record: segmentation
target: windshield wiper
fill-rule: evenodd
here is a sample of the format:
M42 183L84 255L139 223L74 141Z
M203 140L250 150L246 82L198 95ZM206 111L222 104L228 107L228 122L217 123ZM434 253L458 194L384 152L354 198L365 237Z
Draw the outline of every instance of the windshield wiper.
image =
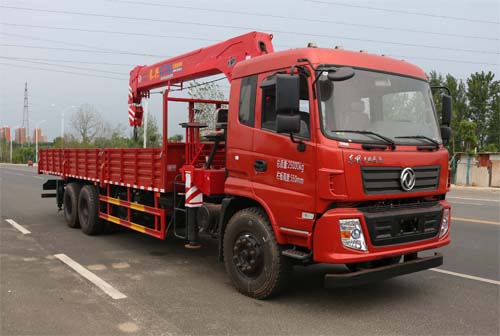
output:
M332 132L337 132L341 133L342 132L347 133L351 133L364 134L373 135L383 140L386 144L390 146L393 151L396 147L396 146L395 142L391 139L380 134L370 131L349 130L335 130Z
M438 148L439 148L440 143L435 140L426 136L422 135L416 135L412 136L397 136L394 138L407 139L422 139L426 140L431 143Z

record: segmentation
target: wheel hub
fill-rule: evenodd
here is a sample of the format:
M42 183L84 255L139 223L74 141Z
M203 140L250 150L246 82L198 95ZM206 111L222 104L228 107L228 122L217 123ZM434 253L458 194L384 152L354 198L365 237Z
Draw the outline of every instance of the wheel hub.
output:
M247 276L253 276L257 275L260 271L262 262L261 257L261 249L257 240L253 235L248 233L244 233L239 236L235 241L233 248L233 261L240 272Z

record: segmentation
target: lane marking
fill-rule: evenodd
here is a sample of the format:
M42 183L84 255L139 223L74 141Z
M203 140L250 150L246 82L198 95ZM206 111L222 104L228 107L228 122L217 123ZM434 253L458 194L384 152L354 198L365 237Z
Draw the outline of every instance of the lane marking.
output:
M108 283L81 265L66 255L64 254L55 254L54 256L61 261L67 265L83 277L91 282L112 298L116 300L117 299L123 299L128 297L116 289Z
M476 219L472 219L456 217L452 217L452 221L455 220L459 221L476 223L494 225L500 225L500 222L483 220Z
M454 201L450 201L450 203L455 204L473 205L481 205L483 204L477 203L466 202Z
M27 176L33 177L39 179L45 179L45 177L42 177L38 176L37 172L33 172L25 170L14 170L2 169L3 172L7 172L10 174L24 177ZM15 172L16 171L22 171L27 173L28 174L24 174Z
M131 266L128 263L124 262L119 262L117 263L112 263L112 267L116 269L123 269L128 268Z
M478 201L495 202L500 202L500 199L481 199L475 198L457 197L452 197L448 196L447 199L452 199L469 200Z
M9 223L9 224L15 228L23 234L30 234L31 232L13 220L11 219L5 219L5 221Z
M473 280L479 281L492 284L499 286L500 286L500 281L485 278L474 276L469 275L455 272L445 270L436 268L432 268L431 271L433 271L441 273L455 276L468 279Z

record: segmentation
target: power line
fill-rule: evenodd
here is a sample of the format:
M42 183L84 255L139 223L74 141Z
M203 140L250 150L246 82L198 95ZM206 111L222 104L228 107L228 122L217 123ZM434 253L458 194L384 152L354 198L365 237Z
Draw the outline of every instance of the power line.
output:
M146 55L127 53L115 52L111 51L97 50L77 49L67 48L54 47L38 46L23 45L17 44L0 44L0 46L11 47L29 48L36 49L56 50L67 51L78 52L93 53L114 54L122 54L140 56L144 56ZM149 57L153 57L157 58L157 56L146 56ZM161 56L164 57L169 57L167 56Z
M440 61L444 62L461 63L470 64L481 65L496 66L500 66L500 64L498 63L489 63L483 62L479 63L474 61L459 60L447 59L440 58L426 57L417 56L409 55L389 55L387 56L396 58L413 59L417 59L433 61Z
M170 92L187 90L188 89L206 85L220 81L226 79L225 75L224 77L220 77L213 80L208 81L204 82L194 85L188 86L190 87L185 87L177 89L171 89ZM161 91L151 91L150 94L163 94L164 92L164 90L159 90ZM217 85L223 87L229 87L227 86L221 85Z
M206 41L211 42L220 42L220 40L215 39L192 37L193 36L170 35L158 34L144 33L117 31L101 30L87 29L81 28L61 27L38 25L32 25L22 24L6 23L0 22L0 26L1 25L16 27L24 27L31 28L57 30L86 32L95 33L112 34L128 36L142 36L146 37L167 38L186 40ZM297 46L290 46L276 44L273 46L277 47L290 48L294 48ZM170 56L160 56L163 57L172 57Z
M395 55L392 57L396 57L410 59L421 59L426 60L447 62L460 63L482 65L495 66L499 66L500 64L496 63L488 63L484 62L478 63L478 62L462 60L446 59L426 57L403 55ZM0 46L41 49L69 51L89 53L102 53L113 54L113 52L98 51L92 50L73 49L67 48L48 47L36 46L22 45L4 44L0 44ZM63 62L84 63L100 65L114 65L133 66L135 65L121 64L105 63L91 62L79 61L59 60ZM170 57L169 55L164 57ZM42 59L45 60L50 60L48 59ZM55 61L60 61L58 60L52 60Z
M252 27L247 27L227 25L213 24L193 22L189 22L172 20L137 17L133 17L110 15L94 13L90 13L70 11L53 10L29 8L0 5L0 8L29 11L51 13L75 15L109 18L153 22L160 22L181 24L211 27L236 29L253 30L255 29ZM467 52L473 53L490 54L498 55L500 53L492 51L452 48L443 47L410 43L398 42L379 40L355 38L351 37L319 34L274 30L275 32L287 34L309 36L333 38L378 43L397 45L401 45L413 47L427 48L443 50Z
M19 60L43 61L54 62L66 63L87 64L99 65L112 66L123 66L132 67L136 66L135 64L119 63L97 62L86 61L72 60L61 59L43 58L38 58L24 57L12 56L8 57L6 56L1 57L4 58L13 58Z
M334 20L328 20L316 18L312 19L303 17L296 17L262 13L238 11L223 9L215 9L171 4L125 0L106 0L111 2L141 5L175 8L210 12L234 14L252 16L266 17L291 20L316 23L325 23L360 27L374 29L372 28L393 31L400 31L407 32L428 34L442 36L458 37L463 38L478 39L494 41L498 41L498 38L473 35L468 35L448 33L414 29L390 27L389 26L373 25Z
M43 62L37 61L24 60L14 57L0 56L1 59L5 59L29 63L46 65L67 68L97 72L102 73L116 74L119 75L127 76L127 74L122 72L118 72L102 70L94 69L85 67L81 67L66 65L62 65L54 63Z
M205 41L215 42L218 40L212 39L191 37L187 36L169 35L165 35L142 33L126 32L102 30L96 30L75 28L33 25L6 23L0 23L0 25L5 25L10 26L49 29L72 31L78 31L96 33L101 33L125 35L132 35L163 38L174 38ZM498 66L498 63L491 63L462 60L425 57L413 56L400 56L396 55L393 57L420 59L434 61L450 62L457 63ZM100 65L125 66L135 66L132 64L121 64L111 63L95 62L77 61L53 59L33 59L31 60L77 63L82 63ZM296 48L296 46L284 45L275 45L276 47L291 48ZM31 59L29 58L21 57L24 59ZM170 57L169 55L164 57Z
M94 49L99 50L108 51L119 54L125 54L141 56L154 57L164 57L163 55L147 54L138 53L134 53L126 51L100 47L83 44L63 41L36 37L1 31L0 34L17 37L19 37L31 40L43 41L48 42L57 43L65 45L76 46Z
M350 4L334 1L310 0L303 0L309 2L325 4L329 5L356 8L366 9L380 11L413 15L430 17L446 19L462 21L483 23L492 24L496 24L497 26L500 22L496 21L492 21L476 19L461 17L449 16L427 13L418 12L412 11L408 11L396 9L383 8L379 7L375 7L364 5L358 5Z
M148 37L167 38L182 39L205 41L214 42L218 40L205 38L176 35L153 34L149 33L144 33L117 31L103 30L87 29L81 28L61 27L38 25L19 24L0 22L0 25L19 27L37 28L57 30L72 31L88 32L95 33L101 33L121 35L130 36L139 36Z
M21 65L2 62L0 62L0 65L3 65L13 67L21 68L25 69L25 68L38 70L54 72L63 73L82 76L100 78L112 79L116 80L125 81L126 79L107 76L103 76L90 74L60 70L47 68L42 68L25 65Z
M225 75L224 77L220 77L213 80L204 82L194 85L190 85L189 87L180 89L170 90L173 91L180 91L188 89L197 87L206 85L220 81L226 79Z

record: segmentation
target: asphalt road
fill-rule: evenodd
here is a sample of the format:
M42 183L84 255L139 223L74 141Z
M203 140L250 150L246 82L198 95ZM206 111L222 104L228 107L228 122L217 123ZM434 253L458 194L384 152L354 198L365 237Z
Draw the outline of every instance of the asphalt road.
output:
M173 240L163 241L127 230L94 237L85 236L79 229L69 229L56 209L54 199L39 199L43 177L36 175L32 167L0 165L0 335L159 335L180 334L201 335L214 334L261 335L372 334L499 335L500 276L499 272L500 192L477 191L456 188L447 196L452 205L452 245L441 250L445 256L445 264L439 268L450 274L430 270L356 288L332 290L321 288L324 274L337 270L341 266L296 267L289 291L280 297L265 301L253 300L237 293L226 276L223 265L217 261L215 241L203 240L204 249L197 251L185 250L181 242ZM64 254L92 272L126 297L115 300L54 256ZM31 233L23 234L4 219L12 219Z

